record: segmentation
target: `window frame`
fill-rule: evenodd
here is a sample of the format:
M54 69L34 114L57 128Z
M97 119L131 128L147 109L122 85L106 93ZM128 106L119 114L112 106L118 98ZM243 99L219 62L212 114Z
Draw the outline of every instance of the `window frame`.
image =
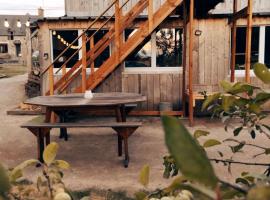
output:
M124 73L127 74L138 74L136 73L144 74L163 73L182 73L183 69L183 61L181 66L167 67L158 67L157 64L157 54L156 37L157 31L154 31L151 35L151 66L149 67L126 67L124 61ZM160 29L168 28L175 29L183 29L183 27L160 27ZM183 60L183 54L182 56L182 62Z
M253 27L259 27L259 43L258 62L264 64L265 62L265 41L266 31L266 27L270 27L270 24L266 24L260 25L254 24ZM235 70L235 76L241 78L245 76L245 69L239 69ZM252 68L250 71L250 75L251 77L255 77L255 74ZM246 26L242 25L238 26L237 27L237 28L241 27L245 27L246 29ZM231 42L232 40L232 31L231 33ZM232 46L231 47L232 49Z
M8 51L4 53L0 52L0 54L8 54L9 50L8 45L8 43L0 43L0 45L5 45L7 50Z

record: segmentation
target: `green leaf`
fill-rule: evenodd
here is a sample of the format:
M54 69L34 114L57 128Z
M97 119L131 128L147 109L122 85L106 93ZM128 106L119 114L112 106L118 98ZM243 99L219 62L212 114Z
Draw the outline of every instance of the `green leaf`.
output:
M247 180L243 178L237 178L235 182L238 184L240 183L244 185L249 186L250 185L248 181L249 180Z
M225 92L229 91L232 87L233 86L230 82L226 81L224 81L224 80L220 82L221 87L223 88Z
M229 111L231 106L233 106L234 102L235 102L235 98L232 96L223 96L222 99L222 106L225 112L228 112Z
M58 168L65 169L69 169L70 167L69 163L63 160L55 160L53 163L53 165L57 166Z
M11 183L15 183L17 180L23 176L22 170L20 169L15 169L17 170L13 170L9 177Z
M204 184L213 188L215 188L217 184L218 180L215 174L212 166L206 155L205 151L202 148L197 142L190 134L187 129L183 126L179 120L173 117L163 116L162 119L163 125L165 132L165 140L170 153L175 159L177 165L184 176L188 179ZM201 172L203 168L203 173Z
M238 152L244 147L246 143L244 141L242 142L238 145L234 146L230 146L233 153L237 153Z
M58 151L59 145L57 143L53 142L52 143L48 145L45 149L43 153L43 157L44 161L48 166L54 161Z
M270 198L270 186L258 186L260 187L255 187L251 189L248 193L247 198L247 200L269 200Z
M165 193L170 193L175 191L179 189L183 183L187 181L185 177L181 176L180 176L176 178L175 178L171 184L170 185L170 186L165 189L164 190Z
M5 196L6 193L10 190L11 186L10 184L8 175L6 170L0 163L0 196Z
M147 194L145 192L141 191L137 192L135 194L135 199L138 200L145 200L147 196Z
M266 66L266 65L260 63L256 63L255 65L254 63L254 72L256 76L266 84L270 84L270 73L267 67Z
M209 95L203 103L202 107L202 111L206 110L209 105L215 101L220 98L220 93L216 93L212 95Z
M240 128L237 128L233 131L234 135L234 136L238 136L243 129L243 127L238 127Z
M207 140L203 145L204 148L207 148L212 147L218 145L222 144L221 143L220 141L213 139L209 139L211 140Z
M234 84L232 88L229 90L227 92L233 95L239 94L242 93L247 93L250 97L253 93L255 88L256 89L260 89L257 87L253 86L249 84L243 83L237 82L239 83Z
M261 109L259 105L252 103L254 104L250 104L249 106L249 110L254 113L256 114L260 114L261 113Z
M200 130L196 130L194 134L194 138L198 139L199 137L206 136L210 134L211 133L206 131Z
M262 92L257 94L255 100L254 98L255 102L256 103L257 103L261 105L262 104L263 104L269 100L270 100L270 93Z
M145 165L140 172L140 175L139 180L141 184L145 187L147 187L149 183L150 169L151 168L147 165Z
M64 192L59 192L61 193L57 193L54 198L53 200L72 200L69 194L68 194Z

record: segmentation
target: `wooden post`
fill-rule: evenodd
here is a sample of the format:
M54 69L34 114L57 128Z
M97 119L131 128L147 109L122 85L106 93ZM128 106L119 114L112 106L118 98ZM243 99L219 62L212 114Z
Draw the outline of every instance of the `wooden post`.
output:
M62 77L64 77L66 73L66 66L65 64L62 68ZM63 85L67 84L66 83L66 80L65 79ZM66 92L68 91L64 90L64 94L66 94Z
M54 72L53 71L54 67L52 63L49 69L49 87L50 95L54 95Z
M246 42L245 65L245 81L248 83L250 83L250 76L251 58L251 48L252 30L252 14L253 16L252 7L252 0L248 0L247 19L247 27L246 38Z
M82 91L81 91L83 94L86 90L86 80L87 82L86 75L87 61L87 57L86 42L86 36L84 33L82 36Z
M154 21L153 16L153 11L154 13L153 8L153 0L148 0L148 13L149 27L149 33L151 33L153 29L153 22L154 24L153 19Z
M92 80L94 83L95 79L95 61L94 63L93 57L90 58L91 62L91 70ZM94 37L91 37L90 42L90 49L93 49L94 47Z
M236 24L237 26L237 21L235 20L233 20L232 25L232 33L231 40L232 38L231 45L232 43L231 52L231 61L230 65L231 64L230 68L231 70L231 74L230 78L231 82L234 82L235 80L235 73L236 57L236 39L237 29ZM237 2L238 4L237 0L234 0L233 7L233 16L237 11Z
M187 58L186 60L187 48L187 15L187 7L186 2L185 0L183 5L184 9L183 18L184 24L184 28L183 33L184 31L183 46L183 65L182 63L183 67L182 82L182 100L183 116L187 115L186 114L186 70L187 62L186 64Z
M190 25L189 30L189 118L190 126L193 126L194 122L194 118L193 99L193 32L194 14L194 0L190 0L190 4L189 21Z
M116 60L119 61L120 59L120 36L121 38L120 30L121 14L119 0L117 0L115 3L115 51L117 51L117 55Z

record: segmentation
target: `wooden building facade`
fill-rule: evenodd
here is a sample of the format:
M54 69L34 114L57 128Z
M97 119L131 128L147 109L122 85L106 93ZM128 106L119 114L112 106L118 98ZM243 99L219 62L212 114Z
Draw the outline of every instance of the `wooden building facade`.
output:
M185 40L183 32L183 19L181 16L181 8L174 11L164 22L155 29L135 51L94 90L97 92L133 92L140 93L147 96L147 102L141 104L137 109L145 111L158 111L160 102L171 102L175 111L181 110L182 104L182 90L186 91L188 87L188 79L187 75L185 87L183 89L183 61L188 62L189 52L188 46L184 50L184 40L187 44L189 40L188 34ZM195 14L194 26L193 53L193 86L194 92L204 91L213 92L219 90L218 84L222 80L230 80L231 40L231 25L230 21L232 4L233 0L226 0L218 5L207 14L202 16L199 12ZM46 67L58 56L56 48L62 46L59 50L64 50L67 44L72 42L68 35L74 34L74 39L92 23L102 10L105 10L111 0L102 1L94 0L66 0L66 16L59 18L45 18L38 21L39 30L38 35L40 55L40 65ZM268 61L270 61L270 8L270 1L254 0L255 12L253 18L252 61L265 63L270 67ZM243 58L245 54L243 45L242 36L245 33L246 19L239 19L237 22L238 44L237 42L236 62L237 66L236 73L237 80L244 81ZM138 25L148 19L143 15L148 11L144 11L141 16L135 20L131 27L129 33L123 32L124 39L136 29ZM71 92L82 83L80 75L65 92ZM44 74L42 89L44 95L49 88L48 75ZM254 77L254 73L251 73L251 80L254 84L267 87ZM108 18L105 17L95 24L91 29L95 30ZM114 26L113 18L107 25L103 27L103 31L107 31L110 27ZM156 10L166 0L156 0L154 7ZM124 8L128 11L137 1L133 0ZM111 56L112 49L115 44L112 43L105 56ZM78 44L74 45L74 49L81 44L79 39ZM186 51L186 59L183 58L183 51ZM242 0L240 7L247 1ZM108 11L108 16L111 15L113 11ZM56 75L55 80L61 78ZM82 56L79 51L78 58Z

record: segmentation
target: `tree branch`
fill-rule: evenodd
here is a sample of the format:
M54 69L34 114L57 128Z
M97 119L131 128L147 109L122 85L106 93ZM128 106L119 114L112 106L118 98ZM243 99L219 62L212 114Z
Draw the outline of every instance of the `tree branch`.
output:
M215 162L219 163L217 162L232 164L248 165L251 166L265 166L270 167L270 163L259 163L253 162L255 163L245 162L230 160L214 159L208 159L211 161Z

